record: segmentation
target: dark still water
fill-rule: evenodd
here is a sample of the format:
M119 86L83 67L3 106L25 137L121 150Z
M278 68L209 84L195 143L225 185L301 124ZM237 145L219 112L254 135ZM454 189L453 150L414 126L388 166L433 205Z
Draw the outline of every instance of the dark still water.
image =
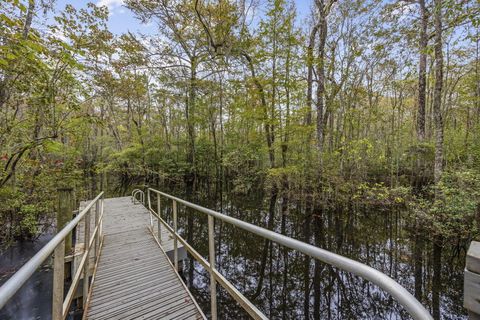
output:
M431 242L413 229L404 212L374 208L350 208L322 211L306 210L305 203L288 201L281 196L273 197L260 195L240 197L224 195L213 196L198 195L191 201L234 217L272 230L362 262L383 272L396 280L413 294L434 314L443 319L467 319L465 311L462 306L463 278L466 244L448 243L442 248L434 248ZM268 317L274 319L410 319L403 309L386 293L373 284L353 275L308 258L303 255L216 220L215 231L217 269ZM50 319L52 278L51 261L47 260L44 267L38 270L0 313L0 319ZM0 285L4 282L52 237L46 233L36 241L16 243L0 255ZM186 210L179 204L179 228L184 237L206 258L208 257L207 217L203 214ZM210 311L209 273L190 257L183 265L183 276L197 301L208 316ZM218 319L248 319L247 313L218 285ZM162 203L163 214L171 224L171 202L164 199ZM183 198L184 192L165 190L174 195Z
M290 203L280 197L228 197L224 195L215 199L194 199L199 204L237 218L278 232L362 262L387 274L406 288L420 300L432 314L443 319L467 319L466 312L462 307L463 277L466 244L449 243L441 248L434 248L430 241L418 235L401 211L387 211L367 209L332 210L306 215L302 203ZM274 319L411 319L404 310L385 292L369 282L320 262L316 262L303 255L216 220L215 232L218 270L229 280L268 317ZM206 258L208 254L207 217L202 213L187 211L179 204L179 227L185 238ZM206 314L210 313L209 273L191 257L182 268L188 286ZM218 284L219 319L241 319L249 317ZM164 216L171 221L171 208L169 203L163 207Z
M50 259L47 259L41 268L37 270L14 296L9 301L0 311L0 319L4 320L15 319L51 319L52 283L53 276ZM13 244L0 254L0 286L22 266L52 238L52 234L47 232L34 241L20 241Z

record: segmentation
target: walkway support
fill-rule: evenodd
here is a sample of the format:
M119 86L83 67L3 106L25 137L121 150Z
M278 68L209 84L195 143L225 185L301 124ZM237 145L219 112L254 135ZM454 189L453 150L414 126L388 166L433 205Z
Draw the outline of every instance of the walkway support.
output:
M63 188L57 188L58 197L58 201L56 219L57 223L56 227L57 234L63 228L71 221L73 217L74 203L74 193L73 188L69 187ZM70 233L65 239L65 252L70 255L72 248L72 237Z
M221 274L215 267L214 243L213 230L215 218L219 220L294 250L305 254L313 258L361 277L374 283L392 295L397 302L404 307L409 314L416 320L426 320L433 319L430 314L414 296L394 280L385 274L377 270L359 262L286 236L203 207L151 188L149 188L148 197L155 193L157 197L164 197L173 201L174 209L174 229L160 217L160 211L156 212L148 204L148 208L153 216L157 218L172 235L174 239L180 241L192 256L210 273L212 318L216 313L216 292L215 285L216 281L242 306L247 313L255 319L268 319L265 315L260 311ZM209 262L204 258L177 233L176 213L177 203L208 215L209 227ZM146 203L151 203L149 198Z

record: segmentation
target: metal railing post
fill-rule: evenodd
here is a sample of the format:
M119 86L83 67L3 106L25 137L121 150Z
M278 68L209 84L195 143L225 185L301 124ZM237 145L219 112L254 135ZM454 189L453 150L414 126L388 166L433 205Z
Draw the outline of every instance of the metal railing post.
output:
M214 217L208 214L208 234L209 248L210 280L211 307L211 316L213 320L217 320L217 304L216 285L216 281L214 276L215 262L215 250L214 227Z
M101 199L97 200L95 207L95 230L99 225L100 211L101 203ZM98 245L99 247L99 229L97 229L97 232L95 236L94 251L94 258L95 264L97 261L97 255L99 250Z
M83 273L84 271L83 284L83 307L85 310L86 306L87 298L89 290L89 254L90 232L90 216L91 210L88 210L88 211L85 216L84 221L85 228L84 241L84 254L87 255L86 258Z
M151 203L150 194L150 190L148 187L147 192L147 200L148 208L151 208Z
M156 195L157 199L157 213L160 218L161 216L161 204L160 195L158 194ZM157 219L158 229L158 239L160 244L162 243L161 230L161 223L160 219Z
M63 320L63 310L64 288L64 276L65 268L64 264L65 250L65 239L63 239L57 246L54 251L54 261L53 280L52 315L52 320Z
M104 205L104 196L103 194L100 200L101 200L101 212L100 216L103 218L98 222L100 223L99 228L99 237L102 237L103 235L103 221Z
M150 209L151 211L151 199L150 190L151 189L147 188L147 207L149 210L150 222L150 226L152 230L152 234L153 232L153 214L152 216Z
M174 260L175 268L178 272L178 251L177 232L177 203L174 199L173 201L173 215L174 235Z

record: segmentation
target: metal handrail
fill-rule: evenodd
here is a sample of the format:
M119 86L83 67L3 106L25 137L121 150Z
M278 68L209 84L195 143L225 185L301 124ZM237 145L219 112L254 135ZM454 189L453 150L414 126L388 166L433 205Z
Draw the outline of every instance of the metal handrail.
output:
M73 219L61 230L39 251L6 282L0 288L0 309L4 307L9 300L22 286L53 252L55 256L54 265L54 275L52 315L52 319L64 319L67 315L70 304L73 298L73 294L78 284L82 271L88 280L88 258L91 247L95 244L96 255L98 256L99 252L98 248L99 244L98 241L101 234L103 211L103 196L104 192L102 192L93 200ZM65 252L65 239L78 224L83 219L90 222L90 211L95 203L96 207L95 228L90 238L89 227L90 223L85 223L85 246L84 255L72 282L71 286L64 301L63 291L64 281L63 277ZM88 293L88 282L85 288L85 277L84 278L84 293Z
M140 201L138 202L145 204L145 194L143 190L137 189L135 189L132 191L132 195L131 195L133 203L136 204L136 201ZM137 199L136 196L138 194L140 194L140 199Z
M160 201L158 196L157 212L155 215L167 228L173 234L175 243L177 239L185 245L188 251L192 251L195 258L210 271L211 279L217 280L223 285L221 277L214 265L215 261L214 257L213 223L215 218L257 235L264 238L305 254L311 257L333 266L354 274L370 281L389 293L398 301L415 320L429 320L433 318L424 306L407 290L393 279L385 274L369 266L354 260L294 239L275 232L214 211L151 188L149 188L147 193L149 208L153 215L155 213L150 206L150 191L167 198L173 201L174 211L174 229L167 225L160 216ZM177 234L176 217L176 206L177 202L200 212L207 214L209 219L209 263L202 257L182 238ZM247 310L245 306L241 302L237 300L254 318L265 318L263 314L257 314L251 310ZM216 308L213 304L217 297L212 297L212 316ZM211 280L211 295L215 293L214 288L215 284L213 280L213 286ZM179 257L175 251L174 257ZM177 250L176 244L173 249Z
M142 190L138 189L133 189L132 194L132 201L135 205L135 201L142 202L142 195L144 195L144 192ZM137 194L140 194L140 199L138 199L136 198Z

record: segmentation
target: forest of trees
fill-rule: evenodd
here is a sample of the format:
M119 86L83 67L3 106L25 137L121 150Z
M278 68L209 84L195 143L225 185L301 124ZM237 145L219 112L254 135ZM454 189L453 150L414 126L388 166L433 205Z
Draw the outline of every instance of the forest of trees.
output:
M403 208L414 231L428 236L434 247L460 245L477 236L480 217L480 7L476 0L312 0L309 17L300 19L292 0L247 1L243 0L128 0L123 4L143 23L156 25L152 34L133 33L113 34L108 28L108 8L89 4L79 9L69 4L61 11L49 0L7 0L0 3L0 243L37 236L54 216L56 188L74 185L79 199L88 198L106 188L110 194L126 194L133 185L180 186L190 194L219 189L246 195L261 192L304 203L309 222L304 226L307 235L323 223L322 212L336 207Z

